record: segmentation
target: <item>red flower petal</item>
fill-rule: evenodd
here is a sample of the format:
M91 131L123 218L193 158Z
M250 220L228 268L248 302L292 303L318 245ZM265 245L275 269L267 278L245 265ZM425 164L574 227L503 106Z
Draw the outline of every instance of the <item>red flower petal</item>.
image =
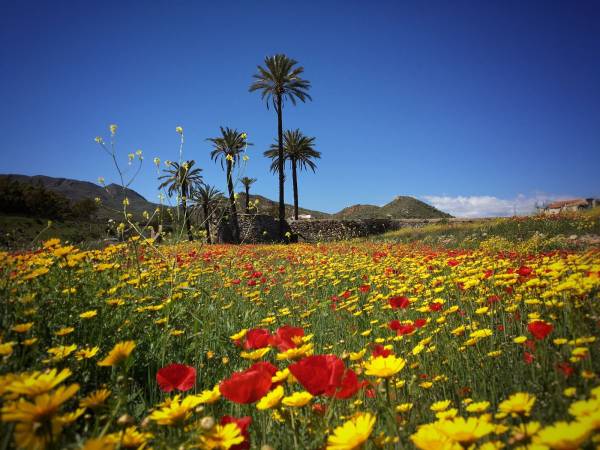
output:
M161 390L165 392L170 392L176 389L182 391L190 390L194 386L196 378L196 369L190 366L174 363L162 368L157 372L156 377L157 382Z

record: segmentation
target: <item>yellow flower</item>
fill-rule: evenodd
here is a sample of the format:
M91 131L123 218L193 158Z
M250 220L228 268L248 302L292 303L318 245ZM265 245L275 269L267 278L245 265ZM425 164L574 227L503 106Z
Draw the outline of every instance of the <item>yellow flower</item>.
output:
M148 432L142 432L138 431L137 427L133 426L127 428L121 432L117 432L107 435L107 439L113 444L119 446L119 448L128 449L144 449L149 439L153 438L152 434Z
M112 442L110 436L106 436L102 437L89 439L85 442L81 450L114 450L115 446Z
M349 357L351 361L356 361L362 359L362 358L365 354L367 350L366 351L366 348L358 352L350 352Z
M461 444L465 448L482 437L494 431L494 425L488 421L479 417L470 417L466 419L462 417L457 417L452 420L444 420L437 423L435 427L453 441Z
M85 397L81 399L79 403L81 407L86 408L92 409L96 409L104 404L108 398L111 394L111 391L107 389L101 389L90 393Z
M450 408L450 409L443 411L437 412L435 415L438 420L447 420L455 418L458 414L458 409L454 408Z
M232 446L240 444L244 441L244 437L242 436L240 428L234 423L229 423L225 425L215 425L208 433L200 435L200 447L204 450L220 449L227 450L231 448Z
M313 354L313 343L309 343L298 347L291 348L284 352L279 353L275 356L277 360L292 360L300 358L305 356L309 356Z
M242 351L240 355L242 358L251 360L255 360L260 359L266 355L270 350L269 346L264 348L258 349L250 352Z
M16 343L11 341L12 342L8 342L0 343L0 356L7 356L11 355L13 351L13 346L17 344Z
M591 431L588 424L580 422L558 422L540 430L534 438L534 443L546 445L554 450L576 450L580 448L582 443L586 441Z
M62 385L52 392L38 395L30 402L22 398L19 401L6 404L1 410L2 414L2 420L6 422L15 422L44 423L48 421L57 413L60 406L72 397L79 389L79 384L73 384L66 387Z
M284 390L282 386L277 386L276 388L269 392L263 397L260 399L256 405L256 409L263 410L271 408L279 404L279 403L284 396Z
M72 374L71 370L67 368L62 370L59 373L55 368L45 372L34 372L27 377L19 379L14 381L8 386L7 390L14 393L31 397L34 397L49 392L65 380Z
M79 317L83 319L89 319L95 317L97 314L97 310L90 310L80 314Z
M335 429L332 435L328 436L327 446L327 450L350 450L358 448L368 439L374 427L376 417L368 413L360 413Z
M219 389L219 385L217 385L211 390L205 390L203 391L197 396L202 404L210 404L214 403L220 399L221 398L221 394Z
M176 132L181 135L183 134L183 128L181 126L177 126L176 128Z
M230 339L234 341L236 341L242 339L246 334L248 330L249 329L242 329L242 330L235 334L230 336Z
M403 358L399 358L393 355L389 355L388 357L377 356L379 357L369 359L364 365L367 375L387 378L396 374L404 368L406 362Z
M600 410L600 399L595 399L585 400L579 401L572 403L569 409L569 414L576 418L580 420L591 415Z
M30 330L33 325L33 322L27 322L29 323L25 323L14 325L11 329L11 330L17 333L25 333Z
M289 396L282 398L282 404L289 407L301 407L307 405L313 397L309 392L304 391L300 392L296 392Z
M90 347L88 348L84 348L78 351L77 351L75 356L77 360L89 359L90 358L94 357L99 351L99 347Z
M444 401L440 401L436 402L430 406L430 410L436 412L444 411L445 410L450 406L451 402L450 400L442 400Z
M60 346L51 348L46 351L53 356L49 359L43 361L47 363L60 361L67 357L77 349L77 345L73 344L69 346Z
M528 416L536 400L535 396L528 393L519 392L514 394L513 394L506 400L500 403L499 408L500 412L507 414L519 415L523 415Z
M70 334L75 330L74 327L65 327L55 332L56 337L57 336L64 336Z
M469 404L466 408L467 411L473 413L481 413L486 411L490 406L490 402L486 401L481 401L483 402L477 402Z
M109 127L111 134L112 135L114 136L116 133L117 129L117 125L115 124L111 124Z
M197 396L192 395L188 396L181 400L179 395L176 395L160 408L152 412L149 418L161 425L165 425L169 426L176 425L180 425L191 416L192 410L201 403L201 399Z
M514 337L513 342L517 344L521 344L527 341L527 337L525 336L519 336L515 338Z
M396 409L396 412L403 413L410 411L413 407L413 403L402 403L404 404L397 405L395 409Z
M125 341L117 343L114 347L109 353L107 357L97 363L99 367L100 366L117 366L126 359L127 359L135 347L136 345L134 341Z
M437 423L423 425L418 428L417 432L411 435L410 438L418 449L425 450L462 450L463 447L457 442L450 440L448 436L440 431L437 427Z

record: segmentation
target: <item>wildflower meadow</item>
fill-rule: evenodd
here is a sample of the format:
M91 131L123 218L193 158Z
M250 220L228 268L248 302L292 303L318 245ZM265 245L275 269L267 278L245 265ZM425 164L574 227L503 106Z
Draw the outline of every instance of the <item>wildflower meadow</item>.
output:
M597 448L600 442L599 326L600 252L596 249L540 251L531 253L487 248L455 249L428 246L420 242L398 243L361 240L324 244L256 245L155 244L136 236L128 242L89 251L54 239L46 240L37 250L0 254L1 287L0 448L49 449L250 449L352 449L356 448L481 449L560 449Z

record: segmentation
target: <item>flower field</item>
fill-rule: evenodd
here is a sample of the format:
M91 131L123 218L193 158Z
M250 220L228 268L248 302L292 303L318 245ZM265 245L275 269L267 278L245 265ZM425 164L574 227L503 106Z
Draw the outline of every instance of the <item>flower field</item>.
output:
M600 444L600 358L598 336L600 328L600 251L592 249L528 254L484 249L436 250L414 243L349 242L311 245L231 246L187 244L155 246L138 240L97 250L82 250L50 239L36 252L0 253L1 286L0 383L0 448L172 449L195 448L351 449L356 448L483 449L509 448L540 449L598 448Z

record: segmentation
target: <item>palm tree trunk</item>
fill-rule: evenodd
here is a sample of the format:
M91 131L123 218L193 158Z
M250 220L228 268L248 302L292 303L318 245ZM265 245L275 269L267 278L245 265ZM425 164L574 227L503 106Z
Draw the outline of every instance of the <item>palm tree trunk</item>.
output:
M205 224L205 229L207 238L207 242L208 244L212 244L212 242L210 232L209 213L209 209L207 203L203 203L202 207L203 207L204 220Z
M187 206L187 198L188 186L186 182L184 182L181 187L183 216L184 221L184 225L187 231L188 239L189 241L193 241L193 235L191 229L190 219L188 215Z
M292 159L292 175L293 185L294 207L294 219L298 221L298 196L297 173L297 163L295 159Z
M234 191L234 187L232 177L232 161L227 160L227 182L229 195L230 209L230 222L232 226L233 238L235 243L240 243L240 235L236 209Z
M283 141L282 112L282 101L281 94L277 94L277 105L278 127L278 154L279 158L278 162L279 184L279 228L280 240L284 242L284 237L285 229L284 225L285 217L284 182L284 164Z
M245 202L245 206L246 214L249 214L249 186L245 186L246 196Z

